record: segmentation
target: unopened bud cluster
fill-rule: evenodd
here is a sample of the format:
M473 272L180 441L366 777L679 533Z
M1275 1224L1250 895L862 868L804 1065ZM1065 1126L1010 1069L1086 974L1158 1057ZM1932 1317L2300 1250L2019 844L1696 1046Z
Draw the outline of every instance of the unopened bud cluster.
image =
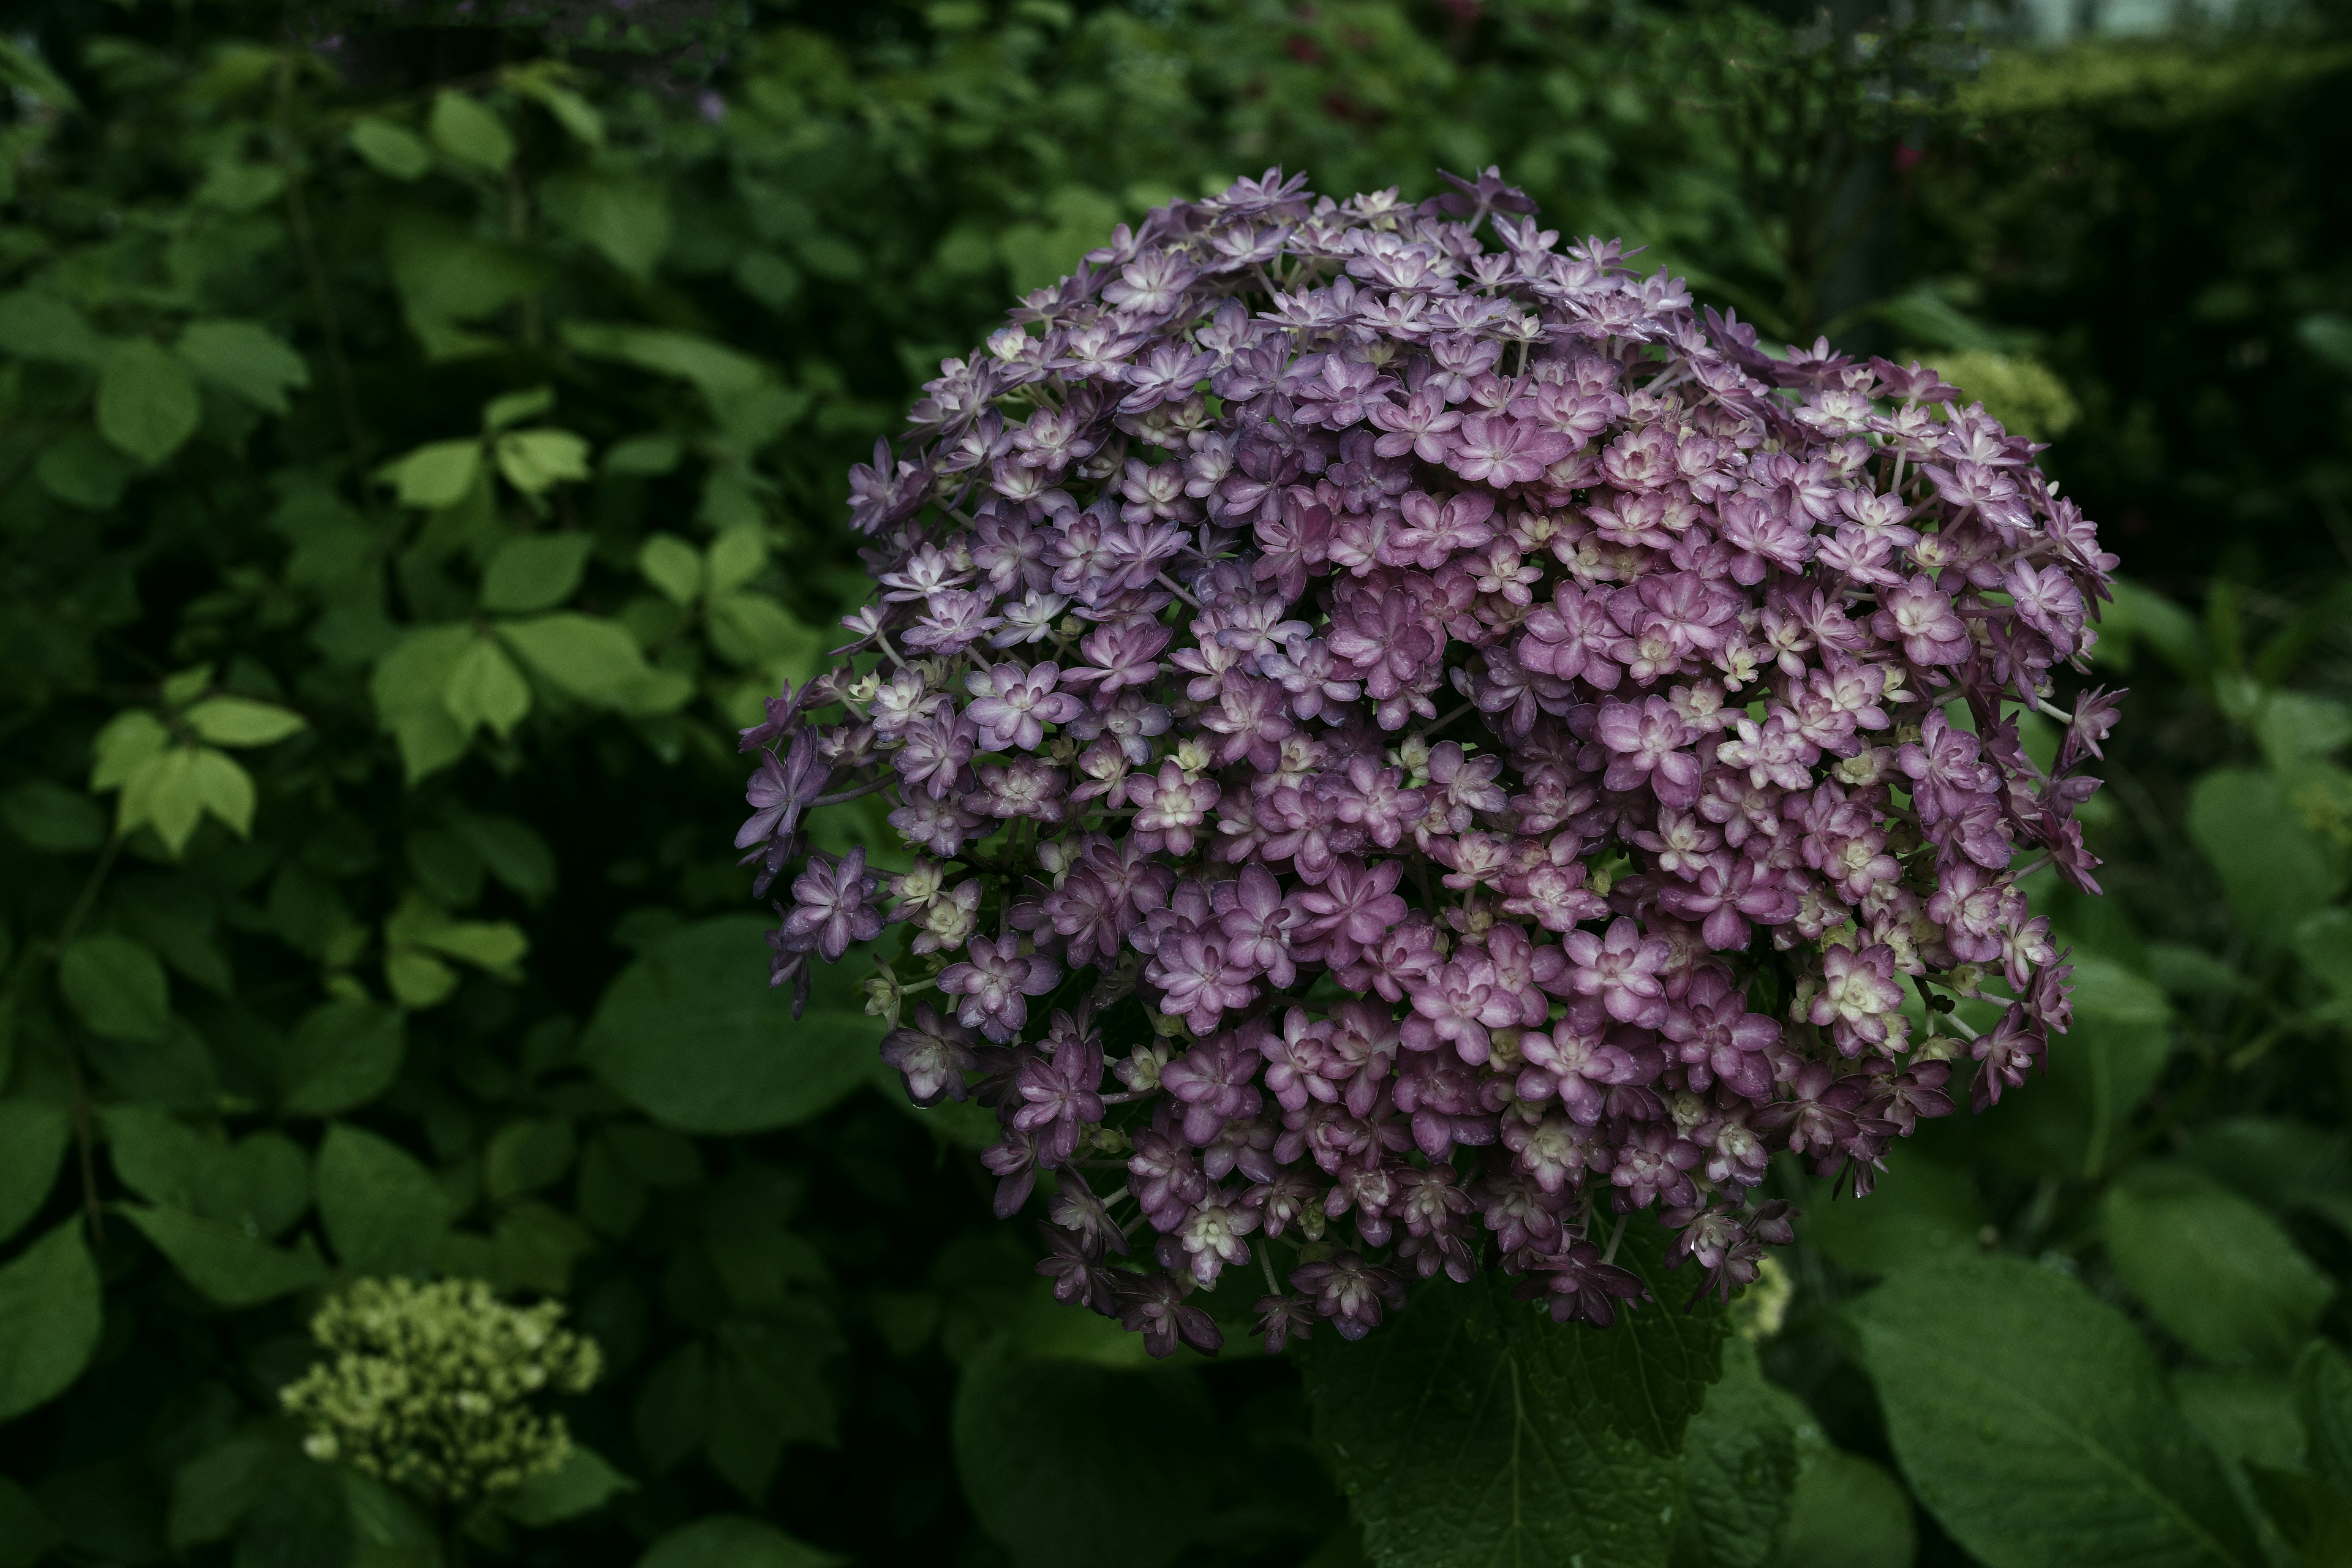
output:
M284 1408L310 1426L305 1449L317 1460L347 1462L362 1472L438 1500L460 1502L511 1489L530 1476L560 1466L571 1447L563 1417L535 1408L546 1395L583 1393L598 1376L601 1354L593 1342L558 1327L564 1308L553 1301L521 1309L500 1302L483 1281L448 1280L425 1285L397 1279L361 1280L322 1307L310 1324L314 1339L334 1355L281 1391Z
M1563 247L1493 171L1434 201L1318 198L1276 174L1152 212L925 388L908 439L850 478L877 596L848 620L850 664L771 701L739 844L758 884L790 887L772 975L805 998L810 966L902 927L874 1006L898 1023L883 1049L919 1103L975 1097L1004 1128L986 1158L1009 1215L1050 1173L1048 1271L1061 1294L1141 1329L1156 1352L1218 1338L1192 1293L1238 1268L1265 1278L1262 1330L1275 1345L1321 1318L1353 1338L1420 1277L1500 1266L1558 1315L1606 1323L1643 1288L1614 1258L1627 1215L1654 1212L1720 1291L1752 1281L1787 1213L1750 1198L1777 1151L1866 1190L1890 1141L1953 1109L1956 1068L1979 1107L2021 1081L2067 1021L2068 969L2019 887L2036 865L2095 891L2077 821L2116 700L2053 680L2084 665L2115 559L2034 467L2036 451L1919 366L1780 350L1598 239ZM805 854L809 809L878 793L912 863L886 879L866 857ZM2063 725L2050 768L2028 757L2018 715L2034 710ZM1963 997L2002 1009L1980 1035L1954 1014Z

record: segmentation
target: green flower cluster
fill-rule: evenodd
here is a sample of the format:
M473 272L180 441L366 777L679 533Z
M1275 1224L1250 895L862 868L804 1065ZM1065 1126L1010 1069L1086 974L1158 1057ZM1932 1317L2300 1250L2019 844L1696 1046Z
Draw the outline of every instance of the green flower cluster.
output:
M564 1308L551 1301L523 1309L504 1304L481 1280L427 1283L363 1279L322 1307L310 1324L314 1339L336 1354L280 1392L285 1408L310 1424L306 1451L321 1461L341 1460L370 1475L450 1502L515 1489L527 1476L560 1466L572 1447L564 1420L531 1407L536 1394L583 1393L598 1376L602 1356L594 1342L557 1327Z

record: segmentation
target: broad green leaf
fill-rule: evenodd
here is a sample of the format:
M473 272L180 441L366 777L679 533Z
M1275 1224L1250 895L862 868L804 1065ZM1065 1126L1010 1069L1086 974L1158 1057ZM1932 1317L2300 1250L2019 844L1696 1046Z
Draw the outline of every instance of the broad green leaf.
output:
M277 1247L236 1226L173 1209L126 1205L117 1210L146 1237L201 1293L222 1306L237 1308L256 1306L290 1293L325 1283L330 1272L305 1238L299 1248Z
M711 1515L676 1528L658 1538L637 1562L637 1568L835 1568L848 1560L797 1541L764 1521L736 1515Z
M2294 952L2308 971L2338 996L2352 998L2352 910L2337 908L2321 911L2300 923L2293 935Z
M603 147L606 140L602 116L586 99L561 84L554 77L555 62L541 60L507 71L504 79L509 87L541 104L576 141L589 147Z
M530 685L492 636L478 636L470 641L453 666L442 696L447 713L462 732L468 735L477 726L487 725L502 739L527 715L532 703Z
M385 940L394 947L423 949L509 976L529 950L529 941L512 922L457 921L417 895L410 894L385 922Z
M10 1238L40 1210L55 1184L69 1139L70 1122L63 1108L22 1098L0 1100L0 1243Z
M222 1137L202 1132L158 1106L127 1105L109 1108L102 1115L110 1163L124 1185L152 1203L220 1223L254 1236L276 1237L299 1220L310 1205L309 1160L299 1146L278 1132L257 1132L233 1145Z
M668 599L682 607L690 606L701 593L703 579L702 559L688 542L672 533L657 532L647 537L638 552L637 562L641 573Z
M1915 1494L1959 1544L1990 1568L2185 1568L2191 1564L2256 1568L2261 1555L2217 1462L2170 1402L2151 1350L2127 1320L2062 1274L2011 1258L1985 1258L1904 1271L1864 1298L1851 1310L1896 1457Z
M503 309L544 285L552 274L544 260L521 248L475 234L467 227L435 214L407 209L394 215L385 226L385 257L410 322L432 358L458 357L470 351L499 348L501 339L454 332L449 323L478 321Z
M1316 1434L1364 1531L1365 1554L1381 1568L1583 1562L1590 1568L1666 1563L1683 1493L1683 1465L1622 1431L1629 1383L1639 1384L1647 1360L1628 1331L1643 1317L1675 1314L1678 1302L1649 1302L1610 1331L1554 1323L1539 1305L1514 1300L1507 1279L1483 1276L1466 1287L1441 1279L1416 1289L1408 1308L1360 1344L1329 1343L1326 1327L1303 1358ZM1696 1405L1706 1385L1668 1375L1660 1385L1661 1412Z
M444 697L456 664L476 637L470 626L452 625L413 629L377 663L369 688L382 726L397 739L410 784L463 757L468 738L449 715Z
M699 921L653 944L607 988L583 1044L583 1057L611 1089L656 1120L681 1131L709 1133L748 1132L799 1123L825 1110L863 1081L881 1033L879 1021L851 1011L814 1010L794 1023L786 996L766 984L765 923L755 917L731 916Z
M2212 655L2194 616L2172 601L2134 582L2119 581L2113 584L2113 602L2101 611L2102 639L2096 653L2101 661L2127 667L2133 644L2145 642L2179 673L2192 679L2201 677L2210 666Z
M205 812L215 817L241 837L249 837L257 797L250 773L226 753L209 747L187 748L187 785ZM165 842L176 852L184 839L165 834Z
M348 135L352 146L366 162L383 174L404 182L416 180L431 169L431 153L426 144L411 132L389 121L369 115L354 122Z
M756 526L741 526L723 530L707 549L706 575L712 592L728 595L750 583L766 565L769 549L763 531Z
M110 511L119 505L129 482L138 474L138 465L110 445L90 424L78 424L69 428L40 454L35 467L35 476L48 493L68 503L89 510Z
M1203 1511L1196 1500L1211 1486L1217 1423L1206 1392L1193 1373L1171 1368L1118 1372L1070 1360L1030 1360L1002 1340L966 1363L956 1391L950 1426L957 1470L982 1530L1007 1548L1016 1568L1082 1568L1115 1561L1127 1568L1156 1568L1177 1558L1197 1534ZM1118 1443L1104 1443L1097 1435L1113 1429L1125 1435Z
M664 434L645 434L625 438L607 447L601 464L607 474L630 477L654 477L674 470L682 456L682 447L677 437Z
M217 696L205 699L186 710L183 717L203 739L215 745L247 747L268 745L306 729L308 721L299 714L278 705L231 696Z
M299 353L257 322L216 319L193 321L184 328L177 345L178 352L201 375L263 409L281 415L289 410L288 392L310 385L310 367Z
M2295 1401L2305 1436L2309 1468L2322 1481L2352 1499L2352 1365L2339 1350L2325 1341L2315 1341L2303 1354L2294 1369Z
M496 112L474 98L446 88L436 94L428 121L428 134L442 151L461 163L491 174L503 174L513 160L516 149L512 137Z
M2241 924L2259 946L2272 951L2284 944L2300 923L2328 905L2339 882L2327 847L2299 820L2273 775L2242 769L2220 769L2200 778L2191 796L2188 819L2189 834L2218 872Z
M764 595L748 593L715 594L709 605L709 626L711 641L722 655L739 665L777 669L797 681L815 673L826 643L824 635L797 622L777 601Z
M1914 1150L1899 1145L1887 1151L1884 1173L1871 1195L1858 1199L1838 1181L1818 1183L1799 1223L1804 1237L1846 1268L1874 1275L1975 1250L1986 1219L1968 1174L1927 1159Z
M2327 1276L2300 1252L2281 1226L2262 1209L2188 1166L2168 1163L2141 1163L2108 1192L2101 1210L2105 1245L2116 1272L2158 1322L2200 1356L2222 1365L2287 1364L2305 1342L2335 1290Z
M642 282L649 278L670 240L671 224L666 194L660 183L643 176L613 173L575 172L556 175L541 184L540 195L551 216L576 239L597 252L622 272Z
M464 498L472 488L480 470L482 453L480 441L469 438L427 444L385 464L378 470L377 477L393 485L403 504L429 509L449 507Z
M364 1104L383 1092L396 1077L404 1047L404 1024L400 1012L362 1000L330 1001L308 1012L282 1039L278 1062L279 1109L288 1116L333 1116Z
M552 1118L527 1118L509 1123L494 1135L483 1151L483 1189L493 1201L501 1201L553 1185L570 1170L577 1152L577 1141L570 1123Z
M217 781L201 776L198 755L206 749L177 745L139 765L126 782L118 803L117 833L126 836L142 826L152 827L170 853L176 857L194 832L213 795L220 793Z
M531 1475L502 1501L503 1511L520 1524L537 1529L592 1512L620 1493L635 1489L635 1485L593 1449L574 1441L558 1468Z
M455 994L460 978L457 971L430 954L413 951L388 951L383 964L386 987L396 1003L404 1009L419 1012L437 1005Z
M1687 1428L1685 1451L1686 1490L1674 1556L1676 1568L1768 1568L1789 1519L1800 1469L1797 1432L1806 1415L1798 1400L1765 1381L1753 1346L1736 1337L1724 1347L1724 1375L1707 1390L1705 1403Z
M103 364L108 344L90 326L79 310L63 299L26 289L0 293L0 352L21 357L77 365L95 369Z
M303 1462L297 1432L290 1422L266 1422L250 1425L187 1460L173 1477L166 1526L167 1540L179 1551L227 1538L286 1471Z
M484 575L482 606L497 612L525 613L547 609L568 599L578 588L593 541L584 533L529 534L508 542L492 557Z
M669 330L567 320L560 328L563 340L574 352L594 358L610 359L693 382L714 406L749 391L769 378L768 369L758 361L700 336Z
M1811 1446L1796 1484L1776 1563L1780 1568L1910 1568L1917 1550L1911 1504L1899 1482L1880 1465L1864 1457L1839 1450L1822 1442Z
M52 1399L75 1383L87 1364L99 1341L102 1308L100 1275L81 1235L82 1218L77 1215L30 1244L0 1268L0 1422L10 1420Z
M684 677L650 668L633 637L618 622L576 614L561 612L534 618L500 623L499 632L553 687L580 700L637 716L673 710L690 693L691 684Z
M159 345L143 338L119 342L108 351L100 371L96 405L96 424L100 434L118 449L144 465L156 465L171 456L196 431L202 412L196 388L184 362Z
M492 876L524 899L535 902L547 897L556 888L558 872L554 856L546 840L526 824L510 817L466 813L451 817L449 828L478 856Z
M540 496L561 482L585 479L592 475L589 443L575 434L565 430L543 428L506 432L496 438L495 450L499 468L509 483L527 496Z
M320 1213L330 1243L345 1273L368 1276L425 1275L432 1271L454 1216L443 1187L423 1164L390 1141L347 1124L331 1124L320 1148L316 1178Z
M162 1039L169 1024L170 1005L169 985L162 965L145 945L129 938L110 933L79 938L59 958L58 979L66 995L85 1025L95 1033L115 1038L152 1042Z
M555 405L554 391L550 385L541 385L500 395L485 405L482 418L485 432L494 433L544 415Z
M448 1568L435 1525L414 1498L400 1488L339 1465L330 1471L341 1494L352 1542L349 1568Z
M52 853L80 853L96 849L105 841L107 831L104 813L89 796L46 779L34 778L0 794L0 819L30 847Z
M93 743L94 764L89 787L101 792L122 787L141 766L161 754L171 743L171 731L154 713L144 709L131 709L118 714L101 730Z

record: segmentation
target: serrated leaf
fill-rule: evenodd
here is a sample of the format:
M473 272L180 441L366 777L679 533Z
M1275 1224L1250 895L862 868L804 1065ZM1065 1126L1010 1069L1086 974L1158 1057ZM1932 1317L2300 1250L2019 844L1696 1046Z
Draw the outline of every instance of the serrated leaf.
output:
M448 714L462 731L469 734L476 726L486 724L502 739L529 712L531 703L530 686L493 637L478 636L459 656L451 671L442 697Z
M467 496L479 474L483 449L478 440L466 439L426 444L378 468L376 477L393 485L403 504L428 509L450 507Z
M559 483L587 479L591 474L588 443L574 433L557 429L533 429L506 432L496 438L495 449L499 468L511 485L528 496L540 496Z
M8 1327L0 1336L0 1421L8 1421L58 1396L78 1379L98 1344L101 1322L101 1290L99 1273L81 1235L82 1219L78 1215L55 1227L0 1268L0 1321Z
M177 345L178 353L207 379L266 410L281 415L289 411L288 391L304 388L310 383L308 364L297 352L256 321L215 319L192 321L183 331Z
M145 945L121 935L99 934L79 938L60 955L58 977L68 1000L89 1029L109 1037L151 1042L162 1040L169 1025L169 986L162 965Z
M527 613L548 609L570 598L579 586L593 542L586 533L530 534L509 541L492 557L484 575L482 603L485 609L507 613Z
M304 730L308 721L300 715L278 705L231 696L218 696L204 700L187 710L182 716L202 739L215 745L247 747L268 745Z
M2127 1320L2058 1272L2011 1258L1983 1258L1905 1271L1852 1308L1863 1359L1876 1388L1895 1454L1915 1494L1958 1543L1990 1568L2256 1568L2263 1559L2217 1461L2171 1403L2151 1350Z
M433 142L453 159L490 174L503 174L513 160L516 149L513 138L497 114L480 101L457 89L445 89L436 94L428 120L428 131Z
M1765 1381L1753 1346L1736 1337L1724 1347L1724 1376L1708 1389L1705 1404L1688 1427L1685 1451L1686 1493L1674 1558L1678 1568L1763 1568L1772 1563L1790 1516L1801 1469L1797 1428L1807 1418L1801 1402Z
M406 129L384 119L370 116L355 121L348 135L351 145L363 159L381 173L404 182L416 180L431 169L431 152L425 142Z
M1415 1290L1408 1307L1360 1344L1313 1342L1304 1360L1315 1432L1363 1530L1366 1556L1381 1568L1442 1568L1580 1561L1588 1568L1623 1568L1667 1562L1683 1482L1681 1463L1612 1428L1618 1400L1596 1384L1596 1373L1632 1351L1623 1341L1632 1321L1675 1310L1653 1302L1611 1330L1553 1323L1538 1306L1514 1300L1507 1279L1485 1275L1465 1287L1440 1279Z
M194 383L184 362L156 343L142 338L121 342L109 350L101 364L96 404L96 425L100 434L118 449L141 463L152 466L170 457L197 430L202 408Z

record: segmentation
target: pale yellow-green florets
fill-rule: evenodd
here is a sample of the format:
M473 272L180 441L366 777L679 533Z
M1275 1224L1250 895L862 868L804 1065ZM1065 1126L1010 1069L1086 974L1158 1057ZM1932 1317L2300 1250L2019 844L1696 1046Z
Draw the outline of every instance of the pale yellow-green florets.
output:
M513 1489L527 1477L560 1466L572 1446L563 1417L533 1407L540 1395L583 1393L597 1377L602 1359L595 1342L557 1327L564 1308L554 1301L521 1309L499 1301L487 1283L455 1279L428 1284L397 1279L362 1279L322 1307L310 1324L314 1339L335 1354L280 1393L286 1410L310 1424L306 1449L315 1459L347 1462L362 1472L442 1500L459 1502Z

